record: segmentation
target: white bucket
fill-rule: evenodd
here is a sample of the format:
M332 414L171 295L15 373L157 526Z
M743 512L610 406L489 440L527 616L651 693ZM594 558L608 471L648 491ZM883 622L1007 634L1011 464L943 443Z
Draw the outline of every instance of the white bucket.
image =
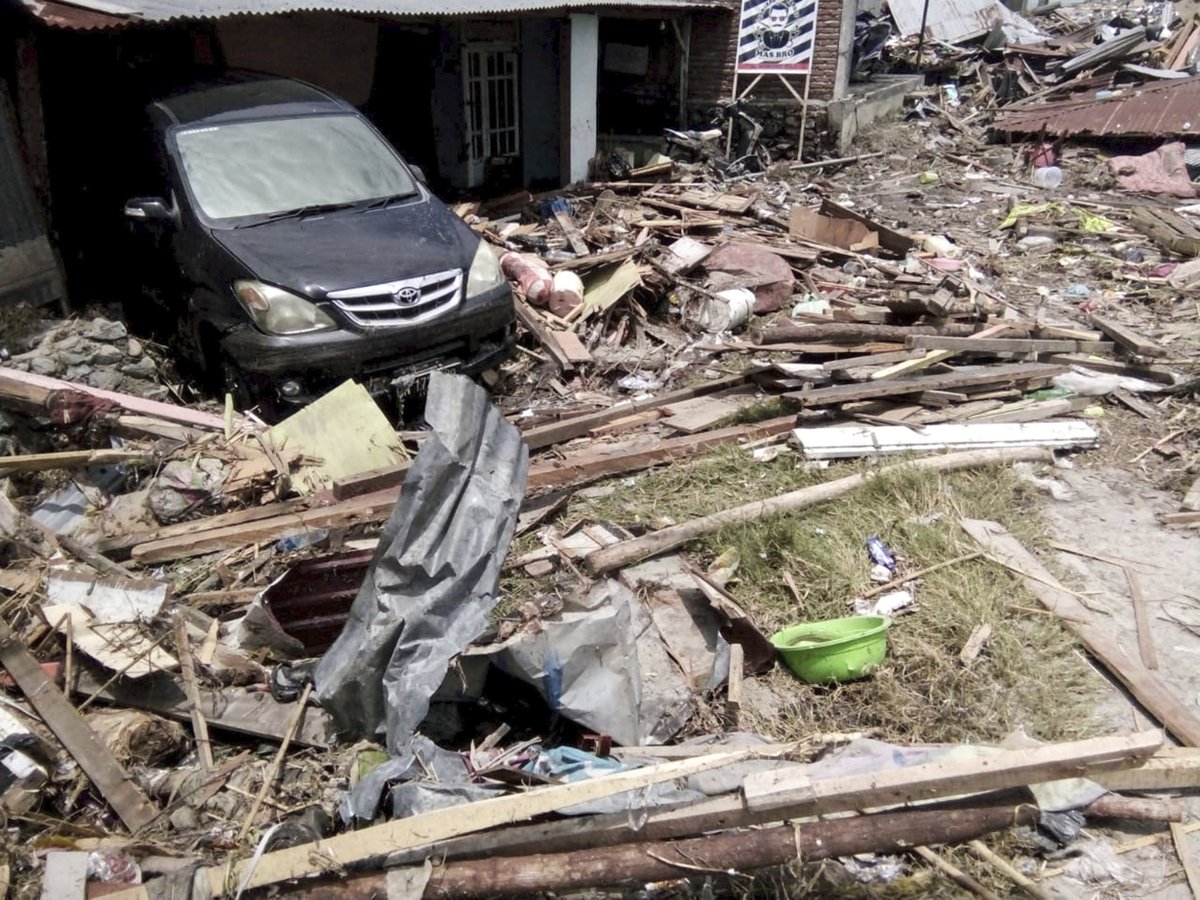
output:
M709 333L718 333L734 331L746 322L754 305L755 299L753 292L745 288L731 288L712 295L702 295L696 318L697 325Z

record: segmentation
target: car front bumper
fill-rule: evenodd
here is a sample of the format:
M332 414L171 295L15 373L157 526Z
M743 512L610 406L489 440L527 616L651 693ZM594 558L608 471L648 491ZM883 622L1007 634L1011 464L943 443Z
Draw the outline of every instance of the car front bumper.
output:
M506 285L465 302L445 316L416 325L365 331L341 330L289 336L267 335L247 324L229 331L220 344L224 354L235 364L251 393L258 399L290 405L304 405L349 378L361 382L374 395L382 395L405 383L407 376L446 367L473 376L511 357L515 343L515 320L510 287Z

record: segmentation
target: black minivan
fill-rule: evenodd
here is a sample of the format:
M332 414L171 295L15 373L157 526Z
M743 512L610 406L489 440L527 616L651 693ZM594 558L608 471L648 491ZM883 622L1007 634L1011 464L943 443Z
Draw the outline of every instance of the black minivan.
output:
M130 321L172 330L183 348L243 404L259 403L272 415L308 402L348 377L357 378L379 399L389 394L399 400L434 369L452 368L470 376L495 365L511 354L514 337L513 297L492 250L425 187L424 180L353 106L309 84L278 77L238 74L171 93L150 104L147 137L156 169L123 208L131 227L138 292L125 300Z

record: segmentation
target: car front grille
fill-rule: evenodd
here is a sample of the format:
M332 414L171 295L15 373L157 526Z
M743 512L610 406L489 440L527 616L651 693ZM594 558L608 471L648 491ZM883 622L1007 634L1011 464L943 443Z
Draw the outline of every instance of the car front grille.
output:
M458 268L415 278L351 289L329 292L328 297L350 322L361 328L377 328L416 324L431 319L448 311L459 304L462 294L463 271Z

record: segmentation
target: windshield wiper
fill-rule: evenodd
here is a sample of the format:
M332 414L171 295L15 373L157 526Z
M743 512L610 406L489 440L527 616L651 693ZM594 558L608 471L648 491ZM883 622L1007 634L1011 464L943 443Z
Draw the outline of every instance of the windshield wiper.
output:
M335 203L312 204L292 209L271 213L255 221L234 226L238 228L253 227L275 221L292 218L302 218L308 216L352 207L358 205L354 202L337 202Z
M385 208L392 203L415 195L417 190L411 190L406 192L394 194L378 198L372 201L362 208L364 211L374 209Z

